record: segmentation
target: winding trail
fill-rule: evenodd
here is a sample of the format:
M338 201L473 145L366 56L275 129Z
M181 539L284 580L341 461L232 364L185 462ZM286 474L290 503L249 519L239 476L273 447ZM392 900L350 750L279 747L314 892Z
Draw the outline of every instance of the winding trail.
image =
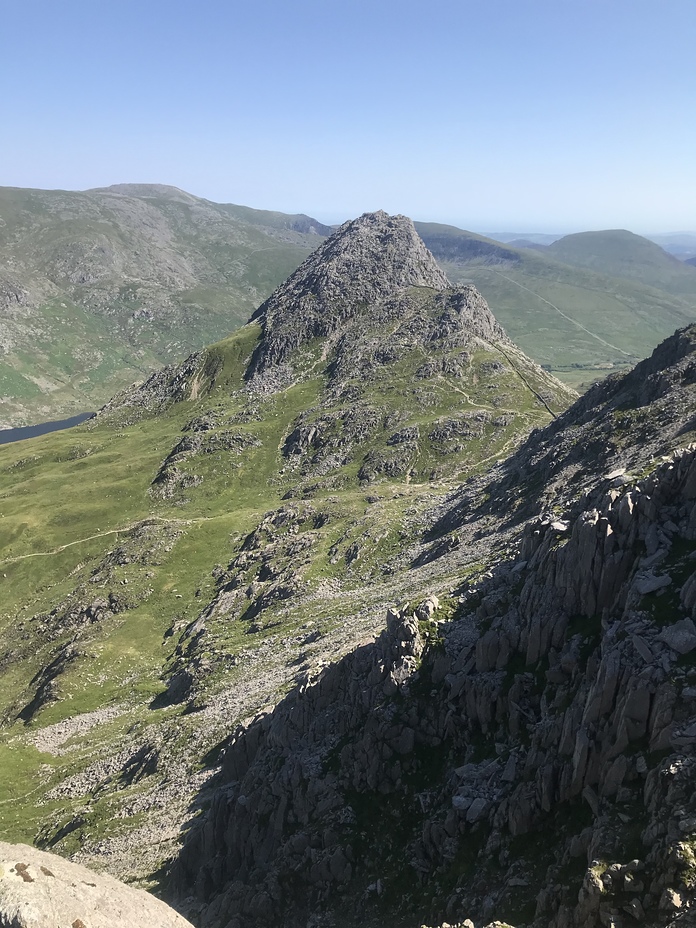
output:
M502 348L497 347L500 352L508 361L517 374L520 379L528 389L546 409L554 420L557 417L544 398L531 384L518 367L513 361L509 354Z
M187 520L175 519L154 516L150 516L132 523L124 527L105 531L66 543L48 551L34 552L5 559L0 561L0 567L9 564L36 557L42 557L57 554L73 546L108 536L118 534L128 533L136 528L153 522L168 523L185 526L206 521L210 521L216 517L201 517Z
M634 359L634 355L607 341L564 312L557 306L531 289L506 275L486 265L485 269L499 276L523 290L533 295L556 311L562 317L605 346L610 348L618 352L628 358ZM482 266L473 269L484 269Z

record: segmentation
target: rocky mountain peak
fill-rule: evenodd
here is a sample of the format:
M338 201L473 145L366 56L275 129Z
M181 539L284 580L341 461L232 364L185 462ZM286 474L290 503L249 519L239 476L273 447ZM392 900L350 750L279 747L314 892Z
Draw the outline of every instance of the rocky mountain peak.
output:
M388 910L394 923L418 924L432 912L430 924L476 925L567 928L691 927L696 909L696 625L696 444L694 439L694 327L674 334L631 374L613 378L529 440L500 466L505 479L471 476L461 488L453 518L434 527L429 544L411 561L410 576L432 570L419 605L388 606L381 635L329 665L316 665L274 710L237 729L228 741L217 790L205 818L191 831L173 872L173 885L182 898L200 886L202 925L307 924L313 906L332 917L358 898L363 922ZM423 440L411 425L392 434L391 448ZM448 559L461 572L459 584L442 583ZM322 425L314 420L315 432L297 430L293 442L311 444ZM452 427L453 418L428 432L431 442ZM469 573L472 554L489 568ZM505 344L507 363L520 361ZM448 616L446 597L458 596ZM246 585L228 580L225 590Z
M440 290L448 286L447 278L418 235L411 220L401 215L391 216L379 210L345 223L323 244L305 260L254 314L264 327L264 338L252 362L250 373L259 373L270 366L283 362L294 349L314 338L329 335L343 323L359 314L362 309L409 287L425 287Z

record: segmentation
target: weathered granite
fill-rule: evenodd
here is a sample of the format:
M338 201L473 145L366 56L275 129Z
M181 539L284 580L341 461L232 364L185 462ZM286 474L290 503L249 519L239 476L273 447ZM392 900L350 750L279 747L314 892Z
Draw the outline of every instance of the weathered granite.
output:
M138 928L191 928L191 924L166 904L144 891L132 888L107 875L94 873L82 866L26 845L16 845L0 842L0 928Z

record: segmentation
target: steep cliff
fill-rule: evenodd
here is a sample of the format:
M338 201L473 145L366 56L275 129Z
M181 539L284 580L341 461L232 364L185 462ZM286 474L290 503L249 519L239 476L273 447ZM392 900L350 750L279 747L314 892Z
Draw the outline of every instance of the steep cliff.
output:
M347 909L368 923L418 925L420 919L502 919L517 924L577 928L592 926L691 924L696 877L696 447L693 443L694 328L675 334L632 374L612 380L583 398L486 478L475 480L444 505L418 561L441 563L496 533L501 544L475 578L463 578L454 608L433 597L388 609L386 628L378 638L310 677L274 710L239 728L226 747L217 794L200 823L192 829L174 873L178 894L198 899L190 904L202 925L305 924L310 916L348 925Z

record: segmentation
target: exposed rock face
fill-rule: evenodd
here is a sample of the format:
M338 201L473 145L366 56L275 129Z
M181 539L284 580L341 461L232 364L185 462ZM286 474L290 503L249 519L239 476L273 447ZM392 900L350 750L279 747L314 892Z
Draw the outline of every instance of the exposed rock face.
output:
M684 395L678 396L675 391L682 391L696 383L696 326L692 325L678 331L661 343L650 356L625 375L614 375L595 385L563 418L559 419L556 430L573 421L580 423L596 416L608 407L617 410L639 410L667 398L672 402L685 399ZM685 425L683 418L672 413L666 419ZM688 406L683 412L690 412Z
M284 362L293 350L319 336L327 336L363 310L408 287L425 287L441 290L449 285L446 278L416 232L411 220L403 216L389 216L380 210L346 223L300 265L296 272L289 277L253 315L264 324L264 338L253 359L249 374L259 373L268 367Z
M209 351L200 351L192 354L182 362L176 365L168 365L153 373L141 384L130 388L114 396L97 414L103 416L118 417L120 422L125 425L137 420L143 415L151 415L161 413L175 403L196 398L200 393L204 393L213 388L220 365L219 357Z
M479 292L472 286L450 287L407 218L376 212L346 224L290 277L259 310L246 333L261 335L250 361L244 356L245 395L251 406L308 378L321 382L317 402L301 411L282 444L284 457L303 483L296 488L298 496L310 491L307 482L336 478L341 469L360 459L357 477L363 483L398 477L428 477L442 470L443 460L457 454L491 459L500 445L508 448L524 417L530 422L544 422L574 398L575 394L524 355L508 338ZM141 387L116 397L101 413L124 423L163 411L181 400L201 398L215 388L225 353L214 346L150 377ZM149 492L157 498L183 500L183 494L203 482L191 471L208 446L196 429L191 429L166 459ZM454 415L445 418L438 414L450 409ZM321 335L321 346L312 340Z
M237 725L264 708L271 710L308 669L345 654L378 629L384 610L403 594L400 576L423 546L419 537L431 511L464 470L502 455L529 430L565 407L570 394L510 343L478 292L472 287L449 288L405 219L366 217L345 231L323 270L316 261L304 284L326 301L325 322L333 327L323 343L301 343L290 359L291 383L286 392L262 390L243 376L263 327L256 321L234 336L150 377L144 385L114 399L66 456L81 462L83 485L138 480L125 507L106 501L107 523L76 499L85 531L72 524L72 544L59 535L55 546L71 560L64 573L49 550L39 552L54 580L41 579L41 605L22 609L0 652L0 667L26 668L20 684L2 695L4 719L27 723L19 738L31 742L55 702L57 718L81 721L50 775L34 751L37 790L30 793L37 843L102 865L130 882L160 871L178 852L190 801L216 777L220 745ZM414 597L446 592L459 564L428 561L411 581ZM91 710L106 698L105 679L114 680L113 695L127 689L132 724L101 725ZM127 656L111 662L106 654L114 635L127 644ZM224 513L225 531L192 536ZM23 538L20 552L51 548L53 543ZM85 713L66 700L93 688ZM146 417L158 418L149 441L148 428L121 428ZM303 292L298 283L299 304L287 305L287 320L301 316ZM148 688L130 685L143 671L150 675ZM107 549L104 557L90 553L93 540ZM29 471L35 460L21 457L15 466ZM198 553L191 562L182 549L191 542ZM94 672L93 655L104 660L104 671ZM93 480L86 479L97 456L101 461ZM33 584L22 583L22 593L33 597ZM18 474L0 471L8 484ZM409 660L394 678L411 671Z
M297 688L274 710L235 732L224 757L221 786L206 818L192 833L175 872L177 890L199 897L203 925L303 925L316 910L338 911L347 901L365 920L385 905L409 918L491 920L565 928L692 923L696 906L696 545L696 445L690 445L657 463L641 452L641 433L633 433L598 461L611 469L585 473L582 496L568 486L568 467L538 471L539 482L553 478L555 513L508 525L511 556L474 583L464 582L455 616L439 622L437 601L389 610L383 634ZM642 408L646 429L659 419L667 432L689 432L688 409L695 408L689 330L656 351L642 390L634 374L604 388L601 416L622 396L622 415ZM547 461L587 439L586 398L537 437ZM451 512L449 526L483 517L489 503L472 512L463 502ZM516 469L529 459L531 442L507 464L506 488L512 498ZM615 465L618 452L643 465L640 480Z
M155 928L192 928L189 922L160 900L143 891L134 889L108 876L95 873L81 866L28 846L0 843L0 927L5 928L128 928L138 926Z

